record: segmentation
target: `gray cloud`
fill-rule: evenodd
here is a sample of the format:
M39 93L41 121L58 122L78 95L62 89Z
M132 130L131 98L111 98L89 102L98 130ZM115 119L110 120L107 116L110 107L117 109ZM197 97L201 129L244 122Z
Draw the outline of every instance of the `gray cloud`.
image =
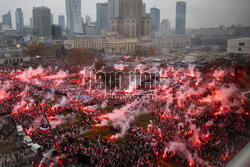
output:
M250 26L250 12L249 8L250 4L250 0L186 0L187 4L187 28L212 27L223 25L228 26L234 24L241 24L246 26ZM65 15L65 0L1 0L0 5L0 15L7 13L8 10L11 10L13 26L15 21L15 9L19 7L23 9L24 14L25 24L29 24L29 19L32 15L32 10L33 6L45 6L49 7L54 15L54 22L57 23L58 15L63 14ZM147 0L143 0L147 5L147 11L148 13L150 8L155 6L155 1L156 1L156 7L161 8L161 19L170 19L172 28L174 28L175 24L175 5L177 0ZM82 0L82 16L89 15L91 16L92 20L96 20L96 2L104 2L108 0Z

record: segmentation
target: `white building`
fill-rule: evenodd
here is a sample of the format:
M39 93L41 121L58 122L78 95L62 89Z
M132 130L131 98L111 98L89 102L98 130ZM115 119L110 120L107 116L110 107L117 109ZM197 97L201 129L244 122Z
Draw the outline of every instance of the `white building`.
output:
M228 40L227 45L227 51L228 53L239 54L250 54L250 38L239 38L237 39L232 39Z
M82 22L81 11L81 0L66 0L66 8L67 20L67 24L68 34L82 34L83 32Z
M191 53L185 56L185 63L193 63L197 62L197 60L199 56L198 54Z

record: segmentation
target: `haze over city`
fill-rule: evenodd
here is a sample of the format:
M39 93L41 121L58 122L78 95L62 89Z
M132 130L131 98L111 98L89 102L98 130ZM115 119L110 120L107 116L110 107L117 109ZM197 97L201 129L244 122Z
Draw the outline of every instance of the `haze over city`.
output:
M223 25L228 26L240 24L244 26L250 26L250 9L249 11L250 1L248 0L187 0L187 19L186 28L217 27ZM0 11L0 15L4 14L11 10L12 16L12 22L15 23L14 14L16 8L22 8L24 15L24 23L29 25L29 18L32 17L32 8L34 7L45 6L51 9L51 12L54 16L54 22L57 23L58 22L57 17L62 14L65 15L66 11L65 4L65 0L9 0L1 0ZM175 8L177 0L142 0L147 6L147 12L149 12L150 8L155 6L161 9L161 19L169 19L173 29L175 21ZM96 3L102 2L106 2L106 0L82 0L82 17L84 17L89 14L94 22L96 19Z

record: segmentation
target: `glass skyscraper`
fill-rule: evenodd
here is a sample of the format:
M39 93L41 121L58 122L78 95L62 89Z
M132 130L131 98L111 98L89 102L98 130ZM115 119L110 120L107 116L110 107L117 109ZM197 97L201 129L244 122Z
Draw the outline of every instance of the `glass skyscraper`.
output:
M180 1L176 3L176 25L175 30L176 34L185 34L186 22L186 2Z

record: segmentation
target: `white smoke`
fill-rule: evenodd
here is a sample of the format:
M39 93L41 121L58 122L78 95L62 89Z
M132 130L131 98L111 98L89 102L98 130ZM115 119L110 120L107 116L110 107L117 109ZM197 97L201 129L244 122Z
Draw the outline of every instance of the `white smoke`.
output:
M66 105L67 105L68 101L68 100L66 96L63 96L59 103L55 104L56 107L62 107Z
M122 64L115 64L114 67L115 70L120 71L124 71L125 70L125 66Z
M192 153L187 149L186 144L182 143L184 142L177 141L175 142L169 142L167 146L165 147L163 157L166 157L166 154L169 152L173 152L171 153L178 154L180 156L185 156L188 160L191 167L195 162L196 162L203 166L210 166L209 164L201 159L197 156L197 153L194 153L192 156Z
M34 100L29 98L27 100L26 96L27 97L28 90L29 92L29 88L26 84L26 86L23 92L21 93L22 97L21 101L20 101L14 106L12 111L14 112L18 111L18 110L23 108L24 107L29 103L31 106L34 102Z
M28 81L34 77L39 76L37 75L42 75L44 72L44 70L42 66L40 66L36 69L34 69L31 67L28 69L27 69L20 74L16 76L16 78L21 80L24 81Z
M135 120L135 118L142 114L150 112L142 105L144 104L138 101L134 101L133 103L129 104L126 105L119 109L114 109L112 113L109 113L103 116L103 121L102 119L101 125L104 126L108 124L108 120L112 121L113 126L114 128L118 128L120 129L120 133L116 134L115 137L122 137L125 133L130 127L130 123Z
M63 79L67 77L68 76L68 72L65 72L60 70L57 74L44 77L45 79L54 80Z
M4 81L0 86L0 100L2 100L9 97L9 93L7 92L10 88L12 84L11 83L10 81Z

